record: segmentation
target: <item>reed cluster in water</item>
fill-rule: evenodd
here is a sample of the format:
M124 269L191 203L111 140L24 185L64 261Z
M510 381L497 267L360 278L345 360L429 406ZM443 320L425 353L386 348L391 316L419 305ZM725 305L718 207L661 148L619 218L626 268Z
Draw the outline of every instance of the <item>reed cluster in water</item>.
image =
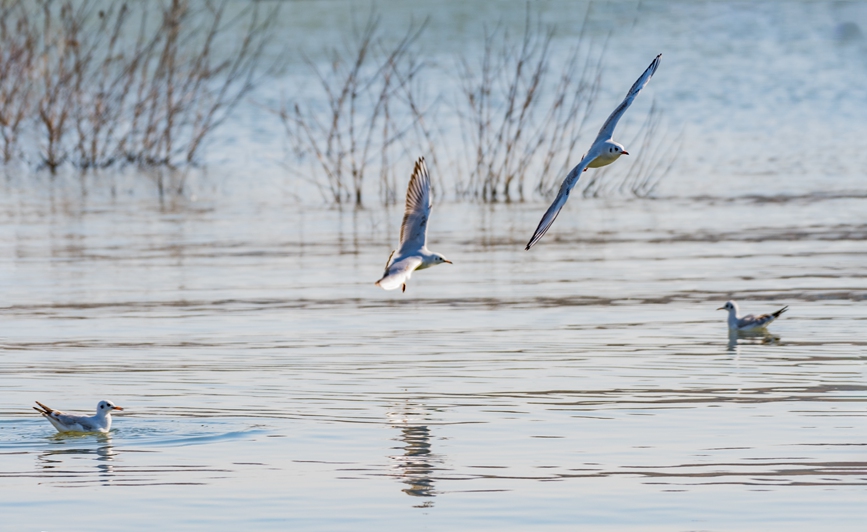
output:
M160 193L183 193L185 178L160 171L202 163L203 145L252 91L266 83L288 82L283 103L262 105L280 122L291 150L287 169L294 178L314 184L327 202L362 204L377 186L382 203L401 202L408 165L397 163L424 155L433 170L435 190L442 195L447 175L455 197L485 202L523 200L529 195L550 196L579 156L590 131L588 121L599 94L604 46L594 46L581 30L568 51L553 49L554 27L535 22L529 8L523 29L513 34L499 25L489 28L468 51L434 65L420 49L427 22L412 24L395 39L388 38L375 12L321 59L304 59L305 71L276 78L276 63L266 58L265 49L276 42L277 3L262 9L259 2L238 4L223 0L109 1L97 0L0 0L0 156L5 163L20 161L56 172L62 166L85 170L131 165L152 170ZM628 171L609 176L607 167L579 183L584 195L624 194L650 195L676 156L677 144L661 132L659 111L655 106L632 144L641 144ZM286 50L302 57L305 50Z
M305 62L319 90L316 98L282 105L277 112L298 161L309 160L311 169L290 165L289 169L300 178L311 181L329 202L362 204L365 180L374 161L378 167L381 199L387 204L400 200L393 161L409 153L426 153L433 148L432 132L425 123L426 108L421 107L419 95L419 74L424 64L413 47L426 25L411 25L397 43L389 46L382 40L379 18L372 14L366 23L344 47L328 50L328 66L325 70L309 58ZM324 180L309 177L323 174Z
M3 161L25 160L54 171L65 163L84 170L132 163L142 167L171 167L195 163L204 142L265 73L261 54L271 34L272 17L263 16L256 3L230 15L225 2L174 0L163 3L29 0L6 0L0 3L0 132Z
M316 83L315 95L296 98L277 109L296 159L287 167L316 186L328 202L362 204L366 177L379 171L380 197L388 204L403 199L392 161L413 160L424 153L436 176L451 175L456 197L486 202L524 200L527 194L552 195L581 154L579 140L587 141L587 120L598 98L604 48L594 51L581 31L573 48L552 58L553 27L534 22L529 9L522 33L515 36L499 26L484 33L480 56L471 60L471 52L457 57L454 69L427 64L417 46L426 24L410 27L401 39L389 45L375 16L342 47L329 50L326 71L313 61L306 62ZM579 183L582 194L594 196L622 193L648 197L671 167L679 143L661 132L660 113L655 105L632 143L641 145L627 172L601 179L608 171Z

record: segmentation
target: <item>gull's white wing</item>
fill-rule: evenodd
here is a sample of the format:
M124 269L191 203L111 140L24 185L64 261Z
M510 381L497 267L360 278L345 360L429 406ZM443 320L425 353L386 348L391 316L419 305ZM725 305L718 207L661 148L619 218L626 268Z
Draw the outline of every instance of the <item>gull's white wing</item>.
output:
M87 432L97 430L97 426L92 419L86 416L78 416L71 414L65 414L56 410L49 414L42 414L56 429L62 432L70 430L76 431Z
M393 290L401 287L410 279L412 272L422 264L422 259L417 256L399 260L389 264L381 279L374 284L386 290Z
M615 110L611 114L601 128L594 143L594 145L600 142L611 140L615 128L619 120L631 104L635 97L648 82L658 67L660 60L662 54L659 54L652 62L630 89L625 98Z
M551 226L568 199L570 193L586 168L588 164L598 156L599 146L594 146L582 159L569 173L562 183L557 196L549 208L543 216L532 237L524 249L528 250L541 239Z
M32 407L45 417L57 430L62 431L76 430L85 431L92 431L98 428L89 417L70 414L65 413L61 411L50 408L37 401L37 403L41 408Z
M751 314L743 317L738 320L738 329L748 329L764 327L773 321L788 309L787 305L781 309L773 313L765 314L759 316L755 316Z
M431 209L431 186L429 174L423 157L419 157L416 163L407 190L405 212L401 228L399 254L403 255L417 251L424 247L426 240L426 231Z
M60 430L67 430L87 432L96 431L100 430L100 428L95 420L91 417L66 414L60 414L56 412L48 416L54 426Z

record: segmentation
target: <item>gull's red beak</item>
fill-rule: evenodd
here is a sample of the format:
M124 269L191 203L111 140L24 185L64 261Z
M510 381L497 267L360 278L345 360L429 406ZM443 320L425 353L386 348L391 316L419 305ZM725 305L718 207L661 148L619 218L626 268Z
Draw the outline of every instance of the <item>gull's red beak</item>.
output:
M725 307L720 307L715 310L725 310Z
M121 407L117 406L113 406L112 410L117 410L122 411L125 410Z
M624 150L622 153L622 155L629 155L629 153L628 152Z
M453 264L452 261L445 259L444 258L444 262L449 264Z

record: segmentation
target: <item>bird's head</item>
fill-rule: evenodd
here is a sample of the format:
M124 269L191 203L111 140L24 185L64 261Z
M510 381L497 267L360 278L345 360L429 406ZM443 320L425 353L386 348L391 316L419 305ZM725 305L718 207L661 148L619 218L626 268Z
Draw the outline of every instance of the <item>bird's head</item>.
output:
M724 306L718 308L717 310L725 310L730 312L733 311L737 312L737 307L736 303L732 300L730 300L726 302Z
M617 157L621 155L629 155L624 146L616 142L610 142L608 146L607 145L607 150L610 156Z
M449 260L442 255L440 254L435 254L433 258L435 264L445 263L452 264L454 264Z
M108 415L114 410L122 411L124 408L117 406L110 401L100 401L97 406L97 415L102 416Z

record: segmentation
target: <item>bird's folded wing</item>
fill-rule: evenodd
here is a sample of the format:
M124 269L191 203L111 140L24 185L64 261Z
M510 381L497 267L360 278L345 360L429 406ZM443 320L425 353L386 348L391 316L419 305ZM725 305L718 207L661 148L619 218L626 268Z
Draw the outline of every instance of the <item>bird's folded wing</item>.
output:
M64 412L54 411L51 415L52 418L60 422L65 425L69 425L71 424L78 423L81 416L63 413Z
M738 328L760 327L765 324L773 320L775 317L769 314L765 314L757 316L751 314L741 317L738 322Z
M750 318L754 326L762 326L767 324L774 320L788 308L786 307L782 309L773 313L764 314L757 316L750 315L743 318L744 320Z
M612 138L614 130L619 120L631 104L635 97L649 81L658 67L660 60L662 54L658 54L641 76L639 77L630 89L625 98L615 110L611 114L601 128L594 143L603 142Z
M584 156L577 166L572 169L562 183L557 196L546 212L543 216L532 237L524 249L528 250L541 239L551 226L568 199L570 193L580 178L584 170L589 164L598 154L598 146L593 149Z
M426 240L426 231L431 209L431 186L429 174L423 157L420 157L416 163L407 190L405 212L401 227L400 242L400 254L416 251L424 247Z
M67 416L71 418L68 422L64 420L64 424L76 423L85 431L94 431L99 430L98 426L92 418L76 416Z
M747 327L757 327L759 319L763 318L768 315L766 314L757 317L752 314L748 314L738 319L738 327L742 328Z
M395 262L388 268L382 278L375 283L377 285L386 290L391 290L399 288L410 278L411 274L422 262L420 258L416 257L412 257Z

